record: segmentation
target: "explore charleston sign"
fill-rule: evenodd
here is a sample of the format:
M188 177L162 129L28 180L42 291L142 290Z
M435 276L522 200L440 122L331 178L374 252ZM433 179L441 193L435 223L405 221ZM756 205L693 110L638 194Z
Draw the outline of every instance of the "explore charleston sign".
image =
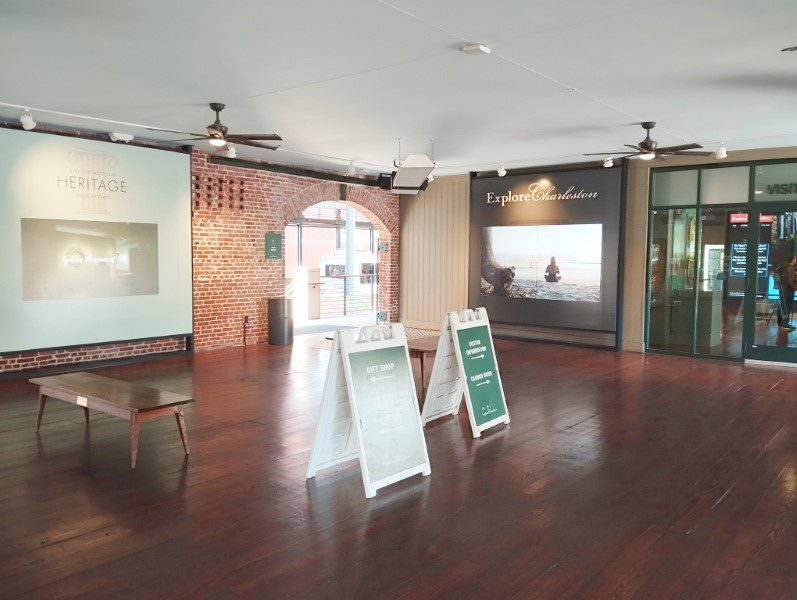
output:
M585 199L595 199L599 197L598 192L593 191L589 192L584 189L576 190L575 186L571 186L565 191L558 191L556 187L550 183L538 182L534 182L528 186L528 191L524 193L515 193L510 190L505 194L497 194L493 192L486 192L486 204L499 204L503 207L506 203L525 202L541 202L562 200Z

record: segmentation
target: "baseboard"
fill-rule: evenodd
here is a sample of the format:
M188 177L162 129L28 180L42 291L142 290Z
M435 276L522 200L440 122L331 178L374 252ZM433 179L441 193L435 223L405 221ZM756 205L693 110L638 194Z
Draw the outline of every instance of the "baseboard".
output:
M622 340L621 345L621 350L627 352L645 353L644 343L640 341L634 340Z
M789 368L797 368L797 363L784 362L768 361L753 359L745 359L744 362L745 366L749 365L752 366L771 367L780 368L784 367Z
M187 356L192 356L195 352L191 350L166 351L165 352L93 361L64 364L34 369L0 373L0 380L25 379L32 377L51 375L67 372L89 370L105 367L136 363Z

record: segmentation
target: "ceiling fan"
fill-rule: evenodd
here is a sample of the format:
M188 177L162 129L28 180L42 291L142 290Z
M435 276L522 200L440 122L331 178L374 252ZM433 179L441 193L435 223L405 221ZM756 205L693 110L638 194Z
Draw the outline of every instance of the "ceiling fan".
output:
M215 113L216 117L214 122L207 126L207 134L203 134L156 128L148 128L154 131L163 131L188 135L194 137L176 140L169 140L172 142L185 141L206 140L216 148L222 148L230 144L237 144L277 151L278 146L262 143L262 141L282 141L281 137L276 134L230 134L227 127L220 120L220 112L225 108L225 104L213 102L208 105Z
M585 154L585 156L614 156L622 158L625 157L629 158L636 156L644 160L649 160L656 158L663 160L668 156L677 155L711 156L715 152L690 152L688 151L702 148L701 145L694 143L663 147L658 147L657 142L650 137L650 132L655 126L655 122L647 122L642 122L641 125L646 131L646 138L637 145L625 145L626 148L630 148L632 150L620 150L612 152L602 152Z

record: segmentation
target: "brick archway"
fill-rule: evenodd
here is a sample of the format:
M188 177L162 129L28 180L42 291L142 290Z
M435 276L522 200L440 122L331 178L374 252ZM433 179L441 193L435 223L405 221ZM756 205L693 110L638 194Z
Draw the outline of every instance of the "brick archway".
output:
M242 166L214 164L209 153L194 150L191 155L192 171L191 178L192 242L195 346L197 350L264 342L267 338L267 299L283 296L286 291L284 248L280 259L265 259L265 233L284 234L286 225L306 208L321 201L339 201L341 193L340 183ZM388 250L380 255L378 309L386 312L390 321L398 319L398 262L399 220L398 195L362 185L346 185L346 201L367 217L379 229L381 241L388 244Z
M372 190L365 186L344 184L346 191L346 200L340 200L342 184L332 181L321 181L303 189L293 198L284 203L282 212L283 228L308 208L323 201L335 201L353 207L366 217L380 233L380 244L387 244L387 251L379 253L377 269L379 283L377 302L378 310L385 312L389 321L395 322L398 318L398 251L399 229L398 196L381 190Z

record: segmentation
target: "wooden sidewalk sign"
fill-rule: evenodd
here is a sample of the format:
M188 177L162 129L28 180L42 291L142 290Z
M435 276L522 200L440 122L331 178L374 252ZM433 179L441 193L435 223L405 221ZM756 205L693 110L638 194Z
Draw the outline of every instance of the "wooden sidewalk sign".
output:
M378 489L420 473L426 476L431 472L412 374L404 329L399 325L362 327L359 331L343 330L335 333L321 404L321 411L307 473L309 479L320 471L353 459L359 459L366 498L374 497Z
M455 311L447 313L443 319L440 338L431 377L424 404L422 418L424 424L445 415L457 415L464 395L474 438L480 437L481 432L498 424L510 422L493 345L489 320L485 308L478 308L473 310Z

